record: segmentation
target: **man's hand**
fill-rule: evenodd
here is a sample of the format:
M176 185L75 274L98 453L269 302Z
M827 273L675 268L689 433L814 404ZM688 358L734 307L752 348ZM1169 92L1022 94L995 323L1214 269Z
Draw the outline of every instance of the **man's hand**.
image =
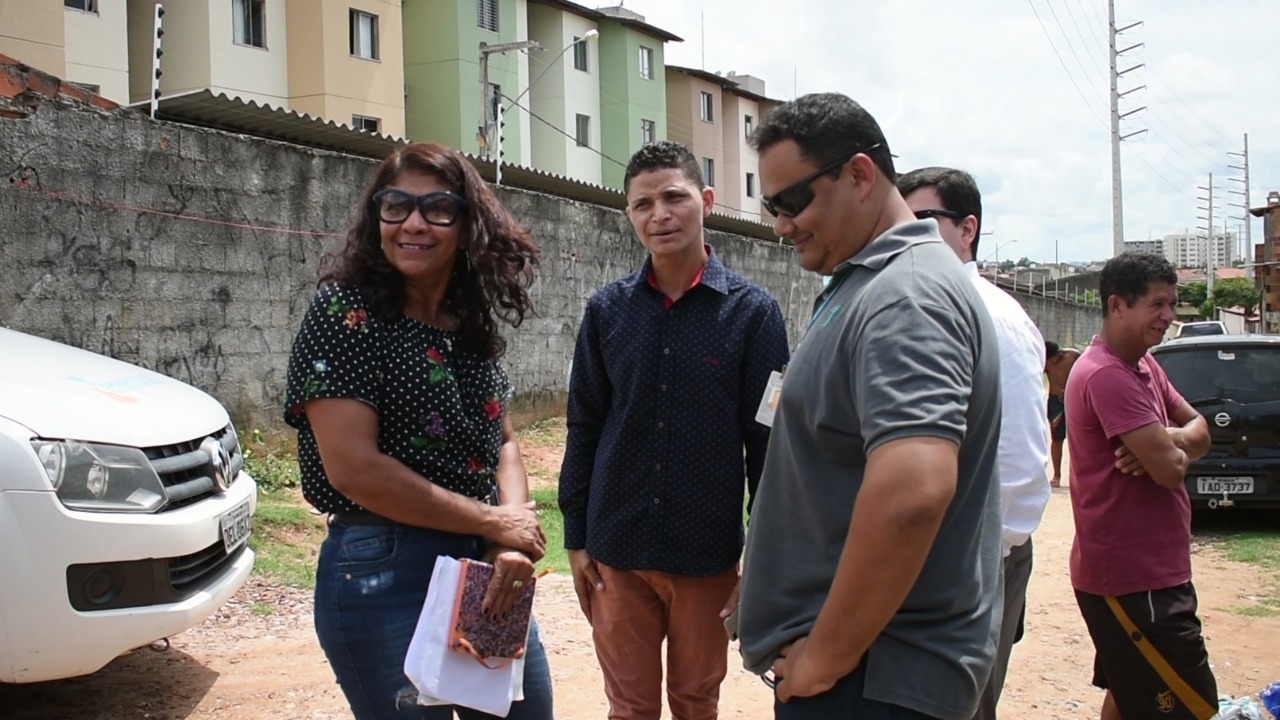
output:
M735 570L739 575L739 579L732 590L726 603L719 616L722 620L726 619L736 611L739 604L741 585L740 566L735 564Z
M1126 475L1141 476L1147 474L1145 469L1129 447L1122 444L1120 448L1115 451L1116 460L1115 467Z
M771 667L777 681L775 692L778 699L785 703L796 697L812 697L830 690L840 678L831 676L831 664L810 657L806 651L809 637L802 637L790 645L782 649L779 657Z
M574 587L579 600L580 607L589 623L592 624L591 596L594 591L604 591L605 585L599 574L596 563L585 549L568 550L568 557L574 583Z
M513 608L522 592L535 573L535 563L521 551L494 545L485 556L485 561L494 565L495 571L485 595L482 608L485 612L495 617L501 617Z

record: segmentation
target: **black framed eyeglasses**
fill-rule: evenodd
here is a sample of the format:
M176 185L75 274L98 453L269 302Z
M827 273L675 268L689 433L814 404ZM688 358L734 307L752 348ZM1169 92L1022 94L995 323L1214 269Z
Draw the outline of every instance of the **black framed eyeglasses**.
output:
M452 192L438 191L419 195L415 195L393 188L386 188L374 194L372 200L380 219L388 224L397 224L405 222L416 208L425 222L431 225L444 227L451 226L456 223L466 205L466 199Z
M944 209L924 209L916 211L914 214L917 219L940 218L946 218L959 223L969 216L963 213Z
M883 144L879 142L844 156L772 195L761 199L761 203L773 216L783 216L794 217L803 212L814 199L815 193L810 186L815 180L836 170L856 156L880 147Z

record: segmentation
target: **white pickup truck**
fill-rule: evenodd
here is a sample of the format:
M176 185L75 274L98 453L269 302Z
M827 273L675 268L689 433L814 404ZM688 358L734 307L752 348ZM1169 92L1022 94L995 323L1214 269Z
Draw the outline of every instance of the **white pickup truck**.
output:
M256 506L256 482L246 473L238 438L225 409L209 395L164 375L55 342L0 328L0 682L24 683L90 674L120 655L198 625L225 603L250 575L255 558L247 543Z

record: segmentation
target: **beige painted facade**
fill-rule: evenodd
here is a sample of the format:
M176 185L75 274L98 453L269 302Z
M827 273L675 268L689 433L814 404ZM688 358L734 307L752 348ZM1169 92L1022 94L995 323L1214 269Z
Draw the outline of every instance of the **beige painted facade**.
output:
M64 9L65 67L64 80L98 88L98 94L117 103L124 104L130 101L127 0L96 0L97 13L70 8Z
M65 73L65 40L64 23L65 11L61 0L0 0L0 53L14 58L21 62L61 78Z
M762 208L759 198L758 156L748 143L749 134L759 125L761 115L758 102L728 89L723 94L723 150L725 158L725 172L719 195L719 202L730 207L720 209L729 212L736 211L739 216L748 219L760 219Z
M679 69L666 67L667 116L667 139L683 144L690 149L703 169L704 181L716 190L716 212L731 213L733 197L726 197L725 188L726 172L723 142L723 89L721 85L689 74ZM709 93L711 100L711 120L704 120L702 116L702 93ZM708 159L711 163L713 178L705 178Z
M404 68L401 0L287 0L289 48L287 65L288 83L288 104L291 110L316 116L352 126L354 116L377 119L379 133L400 137L404 135ZM351 53L351 14L353 10L373 16L376 32L374 60Z

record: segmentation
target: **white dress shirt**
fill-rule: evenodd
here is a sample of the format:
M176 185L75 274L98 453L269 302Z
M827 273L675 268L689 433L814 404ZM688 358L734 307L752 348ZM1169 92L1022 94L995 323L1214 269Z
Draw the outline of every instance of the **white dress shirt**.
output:
M1043 381L1045 352L1043 336L1017 300L979 275L976 263L967 262L966 267L993 321L999 346L1002 417L998 453L1003 519L1003 553L1008 556L1012 548L1024 544L1039 525L1051 494L1047 470L1049 452L1046 396Z

